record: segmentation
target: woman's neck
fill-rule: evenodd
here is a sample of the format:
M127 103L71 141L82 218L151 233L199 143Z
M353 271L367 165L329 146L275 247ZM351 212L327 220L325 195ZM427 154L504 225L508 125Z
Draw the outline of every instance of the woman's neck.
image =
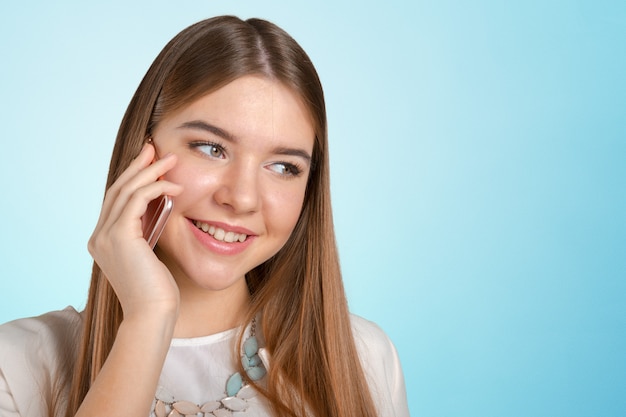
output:
M174 338L186 338L204 336L221 332L241 325L246 313L251 298L244 276L229 287L218 291L204 289L184 280L177 280L180 292L180 300L179 315L174 332Z

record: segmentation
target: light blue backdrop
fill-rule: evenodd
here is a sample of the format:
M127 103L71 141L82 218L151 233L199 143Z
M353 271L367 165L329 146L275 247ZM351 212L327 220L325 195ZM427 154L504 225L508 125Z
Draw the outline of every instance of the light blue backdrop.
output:
M0 8L0 83L1 161L0 322L84 302L91 265L85 244L97 219L114 134L132 93L158 51L178 30L205 17L225 13L269 18L289 31L311 54L325 86L329 111L335 220L351 310L379 323L395 341L403 361L412 416L626 416L626 47L626 2L605 0L455 1L302 2L284 1L149 1L4 2Z

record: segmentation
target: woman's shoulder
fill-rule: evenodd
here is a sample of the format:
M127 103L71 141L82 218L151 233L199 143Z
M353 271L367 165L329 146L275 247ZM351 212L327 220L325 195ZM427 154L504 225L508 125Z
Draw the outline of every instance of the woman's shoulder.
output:
M41 345L53 347L58 343L62 343L67 341L78 334L82 321L82 315L70 306L65 309L46 313L39 316L19 319L0 325L0 345L2 349L15 348L19 349L33 347L37 345Z
M350 316L353 335L358 354L375 401L379 409L379 415L405 417L409 416L404 377L398 354L394 344L382 328L375 323L353 314Z
M357 315L351 313L350 317L352 330L356 345L359 350L359 354L366 353L369 355L384 356L391 354L395 354L395 348L389 337L379 325L371 321Z
M61 372L66 372L66 367L75 355L80 337L82 317L75 309L69 307L63 310L50 312L36 317L18 319L4 324L0 326L0 410L17 413L22 416L40 416L46 408L46 399L53 395L53 386Z
M75 350L78 344L82 321L82 315L71 306L62 310L50 312L34 317L18 319L4 324L0 326L0 368L7 378L7 372L21 368L53 368L55 359L60 356L65 357Z

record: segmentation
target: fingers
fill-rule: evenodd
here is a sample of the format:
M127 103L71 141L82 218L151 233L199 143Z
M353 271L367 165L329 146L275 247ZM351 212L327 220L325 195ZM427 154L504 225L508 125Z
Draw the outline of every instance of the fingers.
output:
M153 147L145 143L138 156L133 160L129 166L117 179L109 188L106 192L98 222L95 229L94 234L101 229L102 225L108 218L112 207L119 193L119 189L141 170L148 166L153 159L155 152L154 147Z
M176 196L182 192L182 186L163 180L157 180L175 166L177 156L170 154L152 163L155 154L153 145L146 144L140 153L109 189L106 193L100 217L89 243L90 253L96 240L104 239L106 241L128 238L141 237L141 216L145 213L147 205L152 200L162 195Z
M120 188L131 178L143 169L150 165L155 156L155 150L153 146L146 143L136 158L131 163L128 167L107 190L103 204L102 212L107 214L111 206L117 197Z
M176 162L176 156L170 154L150 165L138 171L133 175L122 179L122 182L114 184L117 186L110 197L113 200L110 206L108 217L115 219L121 216L122 212L126 212L131 210L134 215L141 216L145 211L147 204L152 200L163 194L173 195L177 195L182 191L182 187L165 180L158 181L159 178L172 168L173 168ZM134 204L130 204L132 198ZM137 211L138 206L141 210Z

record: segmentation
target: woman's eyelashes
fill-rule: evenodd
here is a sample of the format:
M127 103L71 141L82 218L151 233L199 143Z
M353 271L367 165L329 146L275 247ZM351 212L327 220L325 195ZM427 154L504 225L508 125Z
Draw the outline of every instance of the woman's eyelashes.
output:
M294 178L298 177L303 173L303 169L296 164L285 162L275 162L268 165L267 166L270 170L277 173L282 176L289 178Z
M224 146L215 142L201 141L190 142L189 146L190 148L210 157L220 159L226 158Z

